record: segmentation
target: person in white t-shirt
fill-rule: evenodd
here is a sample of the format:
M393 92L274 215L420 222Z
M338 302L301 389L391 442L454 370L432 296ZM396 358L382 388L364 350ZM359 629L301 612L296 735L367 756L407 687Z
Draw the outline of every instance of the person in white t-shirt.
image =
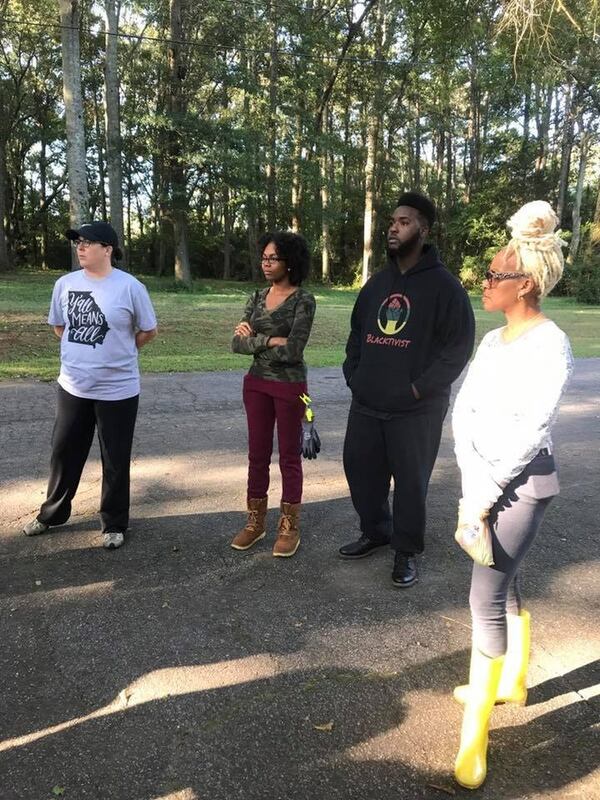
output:
M102 485L100 511L104 548L113 549L122 546L129 521L131 451L140 391L138 350L156 335L157 321L147 290L136 278L114 266L122 256L116 232L105 222L92 222L65 232L76 248L82 269L62 276L54 286L48 321L61 341L61 363L47 497L37 517L24 527L23 532L29 536L44 533L51 527L64 524L71 516L71 506L97 427L102 459Z
M489 332L482 340L455 402L452 421L457 459L461 471L463 496L459 505L459 526L477 530L482 519L488 522L492 537L493 567L473 563L470 598L473 631L469 684L455 688L454 697L465 706L459 751L455 765L456 781L471 790L481 785L486 778L487 736L490 715L496 702L525 703L530 634L530 615L521 605L517 572L537 533L548 504L559 491L551 435L561 396L574 366L567 336L542 313L540 302L560 279L563 269L562 242L554 231L559 221L548 203L536 200L523 206L508 222L512 237L508 246L495 255L483 285L483 305L486 311L505 313L506 326Z

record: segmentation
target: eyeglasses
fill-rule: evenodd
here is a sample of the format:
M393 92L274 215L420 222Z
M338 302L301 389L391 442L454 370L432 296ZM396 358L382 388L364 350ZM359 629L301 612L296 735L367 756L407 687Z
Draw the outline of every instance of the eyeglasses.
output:
M515 279L523 277L526 277L524 273L518 272L498 272L490 270L487 270L483 278L489 282L487 283L493 284L494 282L498 282L511 279Z
M262 256L261 259L261 263L264 263L272 265L276 264L285 260L275 255L271 255L269 256Z
M91 241L84 239L79 239L72 242L76 248L88 249L91 245L98 244L104 247L109 246L101 242Z

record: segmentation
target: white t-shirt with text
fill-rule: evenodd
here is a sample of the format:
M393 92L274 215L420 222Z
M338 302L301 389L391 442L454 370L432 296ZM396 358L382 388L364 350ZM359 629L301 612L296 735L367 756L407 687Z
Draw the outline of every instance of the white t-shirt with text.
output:
M63 276L54 285L48 323L54 326L66 326L61 339L61 368L58 381L64 390L77 397L102 400L122 400L139 394L140 386L137 348L135 341L135 332L153 330L157 325L155 313L147 291L143 284L130 274L115 268L104 278L89 277L83 269Z

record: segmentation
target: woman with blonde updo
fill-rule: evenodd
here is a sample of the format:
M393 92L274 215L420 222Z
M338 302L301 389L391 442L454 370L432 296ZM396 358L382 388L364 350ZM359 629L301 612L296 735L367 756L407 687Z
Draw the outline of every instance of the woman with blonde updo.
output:
M512 240L494 256L483 285L483 306L487 312L502 311L507 325L488 333L480 344L455 403L452 419L456 453L462 480L462 498L459 504L459 525L475 528L486 518L492 536L493 566L473 565L470 597L473 631L469 684L455 688L454 697L465 705L460 746L455 765L456 781L471 790L481 785L486 777L487 738L489 719L495 702L525 703L530 634L530 614L522 608L517 571L532 544L550 500L559 491L550 432L556 417L559 401L573 367L569 338L541 312L541 300L559 281L563 270L562 242L555 231L558 220L548 202L536 201L525 204L508 222Z

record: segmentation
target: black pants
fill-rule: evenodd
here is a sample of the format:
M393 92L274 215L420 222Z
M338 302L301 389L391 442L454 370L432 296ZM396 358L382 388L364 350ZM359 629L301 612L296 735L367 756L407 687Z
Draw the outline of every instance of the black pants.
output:
M102 488L100 511L103 532L108 530L126 532L129 520L130 474L131 453L139 396L113 401L86 399L73 396L59 386L58 391L56 417L52 437L52 450L47 499L42 506L37 519L48 525L57 525L65 523L71 515L71 503L76 493L84 466L93 440L94 432L97 426L103 467Z
M409 553L423 553L426 516L425 506L428 486L439 447L443 422L448 407L445 402L441 408L420 409L388 420L372 417L351 409L344 444L344 467L354 507L360 518L361 531L374 541L385 542L390 540L392 549ZM388 498L392 476L394 480L393 518L390 512Z

